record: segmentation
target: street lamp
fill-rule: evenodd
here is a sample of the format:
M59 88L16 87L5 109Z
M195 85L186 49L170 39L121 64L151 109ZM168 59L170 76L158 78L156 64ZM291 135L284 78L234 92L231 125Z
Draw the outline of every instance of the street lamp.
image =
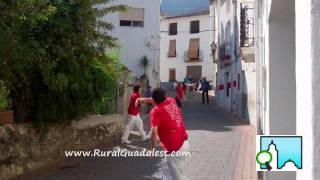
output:
M217 49L217 44L214 42L212 42L210 46L211 47L212 55L215 56L215 53Z

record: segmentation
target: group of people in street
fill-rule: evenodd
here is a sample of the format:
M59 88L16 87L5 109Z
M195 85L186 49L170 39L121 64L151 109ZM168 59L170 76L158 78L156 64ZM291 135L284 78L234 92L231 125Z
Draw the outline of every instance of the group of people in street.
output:
M121 141L122 143L127 144L132 143L128 139L131 131L135 125L139 130L141 141L145 141L151 138L151 151L155 150L158 140L160 140L162 147L168 155L169 153L180 151L188 151L188 135L184 125L181 111L182 105L185 100L185 95L189 90L190 85L193 80L191 76L187 76L184 83L178 83L175 87L175 98L167 97L165 90L160 87L151 90L150 86L147 87L146 93L146 97L141 97L139 84L133 87L133 92L130 98L128 110L128 119ZM184 164L187 157L179 156L165 156L163 167L163 180L187 180L184 171ZM147 134L144 130L142 120L139 113L139 108L144 105L153 107L149 114L150 118L151 131ZM208 93L211 88L210 83L204 76L198 83L202 92L202 103L209 103L209 95Z
M194 91L202 91L202 103L206 103L209 104L209 90L213 89L214 88L211 84L210 85L211 81L208 81L206 77L201 78L199 81L195 82L194 83L193 79L191 75L187 75L189 76L186 76L183 83L176 83L176 85L174 85L174 89L176 92L176 100L179 107L183 106L182 105L183 100L187 99L186 98L186 94L191 90ZM183 91L181 90L182 88L183 90ZM182 94L183 92L183 96Z
M167 97L165 90L160 87L156 88L151 91L151 97L142 98L140 94L140 86L135 84L130 100L128 110L128 119L121 141L125 144L131 143L128 138L134 125L138 128L142 141L145 141L150 138L151 140L151 151L154 151L159 140L164 151L169 155L174 152L187 152L189 148L187 131L184 126L182 114L176 100L170 97ZM165 156L162 169L163 171L163 180L185 180L189 179L185 176L184 169L184 164L186 160L186 156ZM139 107L143 105L147 105L149 104L154 105L150 113L150 121L151 127L150 136L147 136L143 128L143 123L139 114ZM183 94L180 89L178 98L182 98ZM182 87L180 84L178 88Z

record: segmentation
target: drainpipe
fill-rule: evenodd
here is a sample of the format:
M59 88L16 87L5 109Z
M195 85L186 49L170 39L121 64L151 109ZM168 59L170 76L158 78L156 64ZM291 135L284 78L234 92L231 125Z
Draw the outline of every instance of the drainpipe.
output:
M261 79L260 81L261 75L261 70L260 55L260 51L258 47L262 47L260 45L260 18L261 20L260 8L262 7L259 7L260 1L261 0L259 0L255 2L255 8L254 6L255 11L254 16L255 14L255 36L254 34L255 40L255 56L256 76L256 111L256 118L257 134L263 134L262 128L261 124L262 124L261 114L260 109L261 111L261 101L260 96L261 86L260 88Z
M216 96L216 100L218 105L220 105L220 101L221 95L219 88L218 90L219 82L219 78L218 78L220 75L221 77L221 72L218 72L218 70L220 71L222 71L218 69L220 68L218 62L217 64L217 75L218 77L215 78L217 78L216 93L217 91ZM220 21L221 20L220 17L220 0L217 0L216 2L217 18L217 28L218 30L216 31L220 32L221 28ZM218 34L217 45L217 50L216 50L218 61L220 60L220 43L221 33L220 36Z

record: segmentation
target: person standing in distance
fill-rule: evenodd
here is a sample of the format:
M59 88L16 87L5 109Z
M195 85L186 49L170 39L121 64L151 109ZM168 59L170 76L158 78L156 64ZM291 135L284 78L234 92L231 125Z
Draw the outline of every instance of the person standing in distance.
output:
M184 100L184 92L183 85L182 83L178 83L178 85L176 89L176 95L175 99L178 106L180 108L182 107L182 103Z
M208 81L207 82L206 77L204 77L201 82L202 92L202 103L205 103L205 95L206 97L206 102L209 103L209 97L208 92L210 89L210 81Z

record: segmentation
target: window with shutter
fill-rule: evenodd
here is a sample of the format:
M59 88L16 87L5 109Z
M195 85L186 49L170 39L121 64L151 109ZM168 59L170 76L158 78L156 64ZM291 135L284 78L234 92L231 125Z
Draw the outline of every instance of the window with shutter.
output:
M127 11L119 14L120 24L120 26L127 26L140 27L144 27L144 9L142 8L128 8Z
M176 40L170 40L169 47L168 57L176 57Z
M200 39L198 38L194 38L196 39L190 39L190 42L188 52L188 58L191 60L198 60L199 58L199 43Z
M190 32L191 34L195 34L200 32L200 21L191 21L190 26Z
M169 35L177 35L177 23L170 23L169 26Z

